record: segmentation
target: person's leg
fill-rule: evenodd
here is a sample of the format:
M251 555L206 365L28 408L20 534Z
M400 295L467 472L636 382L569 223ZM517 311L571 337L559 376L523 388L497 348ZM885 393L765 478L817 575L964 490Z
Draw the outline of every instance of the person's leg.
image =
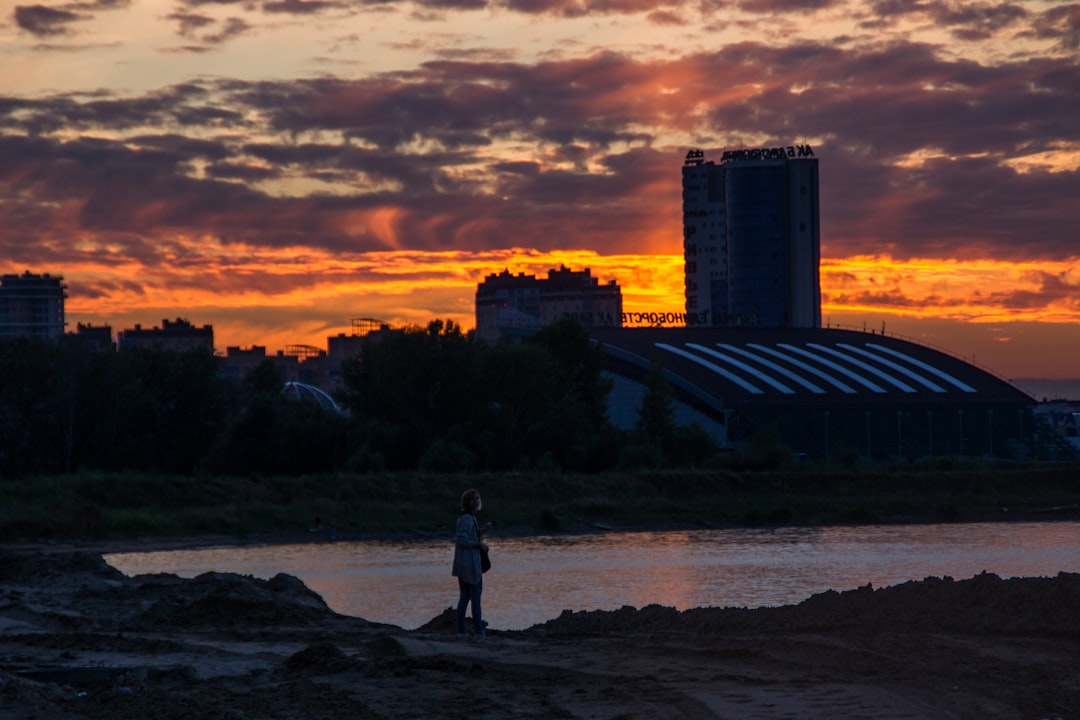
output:
M482 577L477 584L470 586L471 594L472 615L475 635L482 637L486 635L482 621L482 612L481 597L483 588Z
M471 586L458 578L459 590L459 601L456 610L456 617L457 631L459 635L467 635L466 624L466 608L470 601L472 593Z

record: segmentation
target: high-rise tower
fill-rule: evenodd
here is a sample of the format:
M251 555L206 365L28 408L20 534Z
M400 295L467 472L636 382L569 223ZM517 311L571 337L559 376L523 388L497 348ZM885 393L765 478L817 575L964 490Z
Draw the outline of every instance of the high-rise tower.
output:
M817 159L808 145L724 152L719 164L706 160L701 149L688 151L682 171L686 310L689 317L697 318L700 324L716 326L753 325L767 327L821 327L819 270L820 242Z

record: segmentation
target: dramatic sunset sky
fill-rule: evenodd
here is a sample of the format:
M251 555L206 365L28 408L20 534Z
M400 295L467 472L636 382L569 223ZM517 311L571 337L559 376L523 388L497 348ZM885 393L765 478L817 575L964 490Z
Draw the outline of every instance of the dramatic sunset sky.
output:
M948 350L1008 378L1080 377L1080 3L1030 0L84 0L19 4L0 0L0 271L62 274L68 287L68 320L123 328L180 317L214 326L216 345L326 345L327 336L349 331L352 317L419 324L442 317L472 328L475 285L501 269L542 275L561 265L619 281L627 311L683 309L680 170L687 149L700 148L717 161L722 149L809 143L820 162L823 316L827 322L894 332Z

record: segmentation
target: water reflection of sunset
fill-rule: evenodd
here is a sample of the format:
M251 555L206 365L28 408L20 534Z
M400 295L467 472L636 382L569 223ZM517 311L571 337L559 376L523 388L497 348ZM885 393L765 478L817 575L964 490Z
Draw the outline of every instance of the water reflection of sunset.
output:
M494 568L485 578L484 616L496 630L522 629L554 618L564 611L617 610L625 605L641 608L653 604L684 610L696 607L757 607L796 604L819 592L852 590L870 584L878 588L932 576L965 579L985 571L1003 576L1047 576L1080 571L1080 522L1021 523L741 529L490 538ZM430 621L457 600L457 589L450 574L452 542L448 539L405 542L323 542L276 546L240 547L109 555L105 560L128 575L169 571L189 578L206 571L236 572L266 579L282 571L297 576L338 612L413 629Z

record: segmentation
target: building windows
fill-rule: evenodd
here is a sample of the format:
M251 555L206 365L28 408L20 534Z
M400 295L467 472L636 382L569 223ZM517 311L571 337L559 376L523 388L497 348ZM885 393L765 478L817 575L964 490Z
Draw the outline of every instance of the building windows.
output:
M696 190L702 204L692 206L709 219L702 223L694 254L686 253L686 272L695 272L699 283L707 276L713 278L711 291L698 295L696 310L711 311L712 324L720 324L733 314L752 312L764 326L816 327L820 325L820 298L817 279L817 226L807 217L817 210L817 159L790 161L787 157L764 160L705 162L683 171L684 191ZM699 254L709 260L703 271L695 261Z

